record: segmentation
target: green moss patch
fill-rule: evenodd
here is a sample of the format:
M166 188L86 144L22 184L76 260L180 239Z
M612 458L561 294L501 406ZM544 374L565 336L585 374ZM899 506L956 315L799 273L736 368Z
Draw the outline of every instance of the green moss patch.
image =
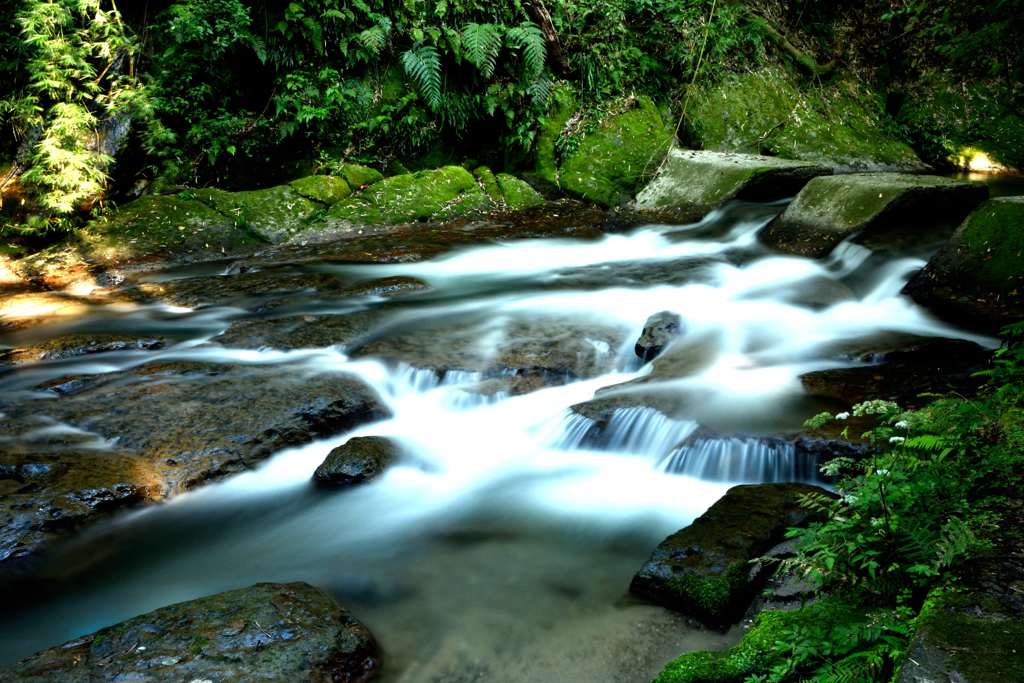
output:
M529 208L543 203L543 197L526 182L512 175L501 173L496 176L496 181L504 204L507 209L514 211Z
M308 199L331 205L350 195L352 190L344 179L332 176L322 175L314 175L305 177L294 181L289 184L292 189L300 195Z
M309 220L323 208L317 203L301 195L289 186L283 185L259 190L236 192L207 189L196 191L195 196L226 216L231 217L260 238L270 243L280 243L300 233L308 227Z
M880 100L860 84L848 80L828 85L801 83L784 69L774 67L728 77L720 83L698 89L690 103L687 119L688 134L698 146L709 150L771 155L839 166L870 169L885 167L916 169L923 166L911 147L889 132L895 127L885 114Z

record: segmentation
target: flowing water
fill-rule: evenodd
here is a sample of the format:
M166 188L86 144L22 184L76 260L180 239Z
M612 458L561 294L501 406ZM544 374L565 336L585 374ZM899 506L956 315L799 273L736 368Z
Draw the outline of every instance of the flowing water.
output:
M394 300L335 301L314 296L287 309L290 315L377 311L363 341L423 332L432 353L460 346L483 358L518 334L552 335L552 326L569 329L553 343L572 344L597 374L522 395L480 390L481 381L508 378L495 372L425 370L336 347L289 350L235 349L221 345L217 335L239 320L267 315L248 302L192 309L163 306L104 306L36 334L121 330L172 336L177 342L158 350L127 350L27 365L0 376L0 393L45 407L34 386L57 377L114 372L159 359L287 367L298 373L349 372L375 387L394 415L389 419L277 454L259 468L92 529L64 550L40 594L18 600L0 619L0 663L163 605L261 581L305 580L329 589L373 631L384 647L386 681L645 681L683 649L724 647L736 637L697 630L666 610L627 598L630 577L660 540L696 518L736 482L819 481L814 465L799 461L787 441L767 437L795 430L815 408L802 393L798 376L809 371L855 364L834 351L851 340L896 334L965 338L992 343L937 321L898 292L936 243L923 238L894 249L845 243L823 262L771 254L758 245L755 235L783 206L735 204L691 226L647 226L595 240L528 240L468 248L423 263L373 266L324 263L303 266L353 281L396 274L421 278L431 289ZM312 489L309 476L329 451L355 434L396 438L407 457L371 484L342 493ZM647 316L664 309L680 314L685 331L677 343L703 359L689 372L660 375L634 357L632 346ZM651 394L674 400L670 416L640 404L615 411L604 426L569 409L607 386L626 384L610 395ZM110 447L95 435L81 434L92 448ZM162 280L196 274L184 271L160 274ZM44 429L75 430L55 422Z

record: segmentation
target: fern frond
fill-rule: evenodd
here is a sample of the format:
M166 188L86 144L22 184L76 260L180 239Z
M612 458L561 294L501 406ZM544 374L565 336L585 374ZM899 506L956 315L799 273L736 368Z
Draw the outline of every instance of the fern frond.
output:
M527 92L534 100L538 105L545 105L549 100L553 91L553 85L551 81L546 78L539 78L530 84L527 88Z
M376 25L357 34L357 39L372 55L377 56L383 51L386 45L387 37L387 32L381 25Z
M484 23L484 24L471 23L463 27L461 34L465 57L477 67L486 78L493 76L497 65L497 60L502 44L501 27L493 24Z
M434 47L427 45L421 45L405 51L401 56L401 63L406 74L415 85L431 109L436 110L441 102L441 62L438 52Z
M544 69L546 61L546 45L543 33L540 28L530 22L524 22L518 26L509 29L506 35L510 44L521 49L523 55L525 75L528 80L534 80L540 77Z

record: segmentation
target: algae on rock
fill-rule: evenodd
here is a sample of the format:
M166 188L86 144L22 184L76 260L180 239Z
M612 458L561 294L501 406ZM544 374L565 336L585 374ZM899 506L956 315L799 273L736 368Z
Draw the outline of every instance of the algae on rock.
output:
M349 185L344 179L327 175L314 175L298 179L289 184L293 190L304 197L325 204L332 205L350 195L352 190Z
M308 227L310 219L323 208L320 204L304 197L287 184L258 190L235 192L212 189L197 190L194 195L225 215L235 217L238 222L260 238L271 243L281 243L300 233Z

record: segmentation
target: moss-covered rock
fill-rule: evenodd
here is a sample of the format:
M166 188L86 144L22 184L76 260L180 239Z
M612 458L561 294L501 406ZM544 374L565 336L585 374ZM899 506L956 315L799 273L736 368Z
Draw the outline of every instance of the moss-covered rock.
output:
M214 189L196 190L195 196L223 214L232 217L261 239L271 243L281 243L300 233L309 226L309 220L322 209L320 204L304 197L286 184L259 190L236 192L230 192Z
M905 291L917 301L933 309L942 316L997 328L1024 318L1024 197L1003 197L987 201L975 210L956 231L950 240L906 286Z
M500 205L504 200L497 179L491 169L485 166L481 166L474 170L473 173L483 190L495 205Z
M76 683L106 680L158 681L224 681L235 680L343 682L352 683L371 680L380 666L379 649L370 631L323 592L305 583L276 584L264 583L164 607L31 656L15 665L1 676L7 681L58 681Z
M348 162L339 164L336 171L336 175L343 177L352 190L356 190L367 187L383 180L384 176L378 171L372 168Z
M289 184L292 189L305 198L326 204L332 205L351 194L351 189L345 179L326 175L314 175L298 179Z
M926 216L959 221L987 197L987 188L978 184L954 181L945 177L891 173L864 173L819 177L810 181L787 208L785 212L760 233L761 241L786 253L812 257L823 257L842 241L858 233L877 228L890 226L901 219L912 218L917 225Z
M496 181L501 194L502 202L505 208L512 211L523 210L543 203L543 197L525 181L509 174L499 173L496 177Z
M426 220L440 220L473 214L491 207L490 199L470 173L463 168L456 166L447 166L442 168L389 177L338 203L327 213L330 219L356 224L390 224Z
M574 92L569 87L558 87L553 93L551 107L537 133L534 147L535 151L535 174L543 180L553 184L558 184L559 166L559 152L560 140L566 132L566 125L579 107Z
M548 148L555 123L563 118L564 110L558 109L542 138L543 142L538 151L537 171L543 178L555 180L564 190L591 201L607 206L618 206L632 199L637 188L651 177L670 147L673 136L672 130L652 101L645 97L636 98L630 97L618 102L589 130L573 133L570 138ZM560 159L557 153L559 145L565 150ZM557 142L566 132L562 131L554 138ZM563 121L570 122L571 115Z
M708 150L770 155L856 169L921 169L923 165L909 145L887 132L892 126L878 97L853 81L843 81L830 85L817 83L804 85L782 68L773 67L751 72L732 75L721 82L698 89L691 99L687 121L689 135L697 145Z
M664 540L632 580L631 592L692 616L715 628L727 628L739 618L750 603L764 576L752 575L750 561L760 556L780 541L788 528L807 524L812 514L799 503L799 496L810 493L826 494L824 490L814 486L795 484L765 484L734 487L691 525Z
M808 181L817 176L831 174L831 169L823 165L764 156L676 149L671 152L658 174L637 196L636 205L638 209L690 213L703 213L733 198L760 200L778 199L796 194Z

